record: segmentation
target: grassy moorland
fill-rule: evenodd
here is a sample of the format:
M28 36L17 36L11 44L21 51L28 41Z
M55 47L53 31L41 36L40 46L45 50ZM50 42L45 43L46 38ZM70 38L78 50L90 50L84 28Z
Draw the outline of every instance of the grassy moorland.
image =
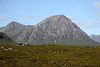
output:
M37 45L33 46L35 45L24 46L10 45L0 45L0 67L100 67L100 46L95 46L97 47L91 46L93 47L85 46L67 46L51 45ZM8 49L10 50L7 50Z

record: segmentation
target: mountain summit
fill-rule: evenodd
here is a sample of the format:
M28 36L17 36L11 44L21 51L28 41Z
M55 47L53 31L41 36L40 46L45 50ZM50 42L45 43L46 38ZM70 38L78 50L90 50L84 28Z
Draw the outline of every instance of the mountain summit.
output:
M38 24L34 26L28 26L22 25L18 23L16 24L19 24L13 27L15 28L12 28L14 30L10 31L12 30L8 28L7 28L9 25L8 23L8 25L0 30L0 31L5 33L9 35L8 36L9 36L14 40L17 42L21 42L25 43L26 42L32 44L52 44L67 45L89 45L96 44L96 42L90 39L88 35L84 32L74 23L68 18L66 16L62 15L54 15L56 16L52 16L47 18ZM13 24L13 23L10 23L10 25L14 25ZM8 32L13 34L10 34L12 35L8 34ZM12 27L10 26L10 28ZM9 29L9 31L7 30Z

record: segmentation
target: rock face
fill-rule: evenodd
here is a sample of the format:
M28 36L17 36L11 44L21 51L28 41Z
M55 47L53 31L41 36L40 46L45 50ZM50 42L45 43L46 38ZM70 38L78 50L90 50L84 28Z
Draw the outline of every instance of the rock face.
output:
M0 32L0 43L1 45L6 44L11 44L9 45L14 44L18 44L16 43L12 40L6 35L5 34Z
M100 35L90 35L90 38L100 43Z
M15 41L18 42L27 43L25 42L32 44L53 44L68 45L88 45L95 44L96 42L89 38L89 36L84 32L74 23L68 18L66 16L62 15L58 15L50 17L49 17L38 24L34 26L27 26L14 22L13 22L9 24L5 27L1 29L0 30L0 31L5 33Z

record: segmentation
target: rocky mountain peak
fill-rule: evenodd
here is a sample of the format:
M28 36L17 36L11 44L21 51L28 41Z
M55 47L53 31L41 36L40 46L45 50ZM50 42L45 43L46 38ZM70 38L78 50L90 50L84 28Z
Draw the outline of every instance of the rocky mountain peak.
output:
M82 44L83 45L87 45L87 44L89 45L97 42L94 42L96 41L91 40L87 34L83 31L74 23L68 18L66 16L62 15L54 15L56 16L52 16L47 18L36 25L34 26L28 26L24 25L14 22L12 22L5 27L0 30L0 31L5 33L11 38L15 41L20 43L20 42L24 43L28 42L26 43L33 44L53 44L68 45L78 45Z
M6 26L8 27L13 27L11 28L19 27L23 26L23 25L17 22L13 21Z
M66 24L64 23L69 24L67 23L71 22L71 20L65 16L63 15L54 15L56 16L52 16L47 18L38 24L37 23L36 27L42 24L50 24L50 23L58 25L59 24L64 24L62 23ZM66 23L66 21L67 21L67 22Z
M70 44L74 42L75 41L81 41L85 42L92 41L86 33L82 31L79 27L68 18L66 16L62 15L54 15L56 16L52 16L47 18L35 26L35 28L31 35L29 39L29 42L33 42L37 43L42 42L43 44L44 41L49 44L50 43L54 43L52 44L56 43L57 45L57 42L66 42L66 44Z
M64 15L56 15L54 16L48 17L50 20L55 19L56 20L61 19L65 20L64 19L66 20L70 18L68 18Z
M9 24L20 24L18 22L14 21L13 21Z

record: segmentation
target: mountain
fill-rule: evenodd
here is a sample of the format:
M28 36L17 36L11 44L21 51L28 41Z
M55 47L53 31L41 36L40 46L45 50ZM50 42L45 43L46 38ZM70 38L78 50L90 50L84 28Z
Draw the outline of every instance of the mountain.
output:
M34 26L23 25L13 21L14 22L12 22L5 27L1 29L0 30L0 31L5 33L11 38L15 41L19 43L22 42L22 43L37 44L52 44L67 45L90 45L97 44L96 42L91 39L90 38L86 33L82 31L79 27L68 18L66 16L62 15L54 15L56 16L52 16L47 18L38 24Z
M30 33L31 33L34 26L28 25L23 25L17 22L13 21L12 22L7 25L7 26L0 29L0 31L4 33L10 37L10 38L19 43L22 42L23 43L29 39Z
M90 38L98 42L100 42L100 35L90 35Z
M94 42L94 41L90 39L88 35L84 32L74 23L68 18L66 16L62 15L55 15L57 16L53 16L46 19L38 24L34 27L34 31L32 33L30 39L29 37L29 42L33 43L32 42L40 44L46 44L44 43L51 44L65 44L63 45L67 44L72 45L87 44L91 44L89 43L93 44L90 42Z
M12 38L10 38L6 35L5 34L0 32L0 42L1 46L3 44L8 44L12 45L13 44L18 44L16 43L12 40L10 39Z

